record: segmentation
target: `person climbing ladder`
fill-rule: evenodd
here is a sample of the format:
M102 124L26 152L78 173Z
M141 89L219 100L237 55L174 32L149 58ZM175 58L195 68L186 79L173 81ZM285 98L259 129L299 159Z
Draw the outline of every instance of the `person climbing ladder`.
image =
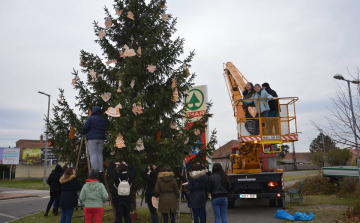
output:
M101 116L101 109L99 106L95 106L92 110L91 116L88 118L83 127L81 134L86 134L88 150L89 150L91 168L94 172L98 173L103 171L103 152L105 136L106 124L106 119Z

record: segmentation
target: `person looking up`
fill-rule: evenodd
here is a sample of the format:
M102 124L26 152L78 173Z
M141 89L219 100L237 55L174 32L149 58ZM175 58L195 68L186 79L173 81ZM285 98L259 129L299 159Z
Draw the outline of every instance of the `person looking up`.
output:
M158 223L158 215L156 209L153 205L152 202L152 198L154 195L154 191L158 175L157 169L158 171L158 169L156 165L152 165L152 166L147 168L141 173L141 177L148 183L148 186L145 193L145 202L147 203L149 211L150 211L151 215L152 223Z

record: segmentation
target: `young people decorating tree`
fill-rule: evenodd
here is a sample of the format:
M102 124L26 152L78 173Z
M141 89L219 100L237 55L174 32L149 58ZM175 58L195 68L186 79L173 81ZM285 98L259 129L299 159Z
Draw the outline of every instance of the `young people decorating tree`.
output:
M81 50L80 63L82 74L74 69L72 83L79 94L75 96L77 101L76 106L82 114L77 116L67 103L62 89L60 99L53 109L54 119L50 120L50 133L61 160L74 164L77 150L80 146L80 131L89 111L95 106L101 106L106 113L102 115L107 118L106 137L103 154L105 163L120 160L125 160L139 171L152 163L164 166L169 165L173 167L180 166L187 155L184 151L188 151L198 142L199 134L195 130L203 132L206 128L207 121L212 116L209 112L211 104L207 106L206 114L190 128L186 128L189 120L185 119L185 109L182 102L187 92L194 84L195 74L190 74L189 70L194 51L190 52L188 56L180 58L183 53L184 38L174 37L177 18L167 12L166 1L162 0L151 0L148 4L143 0L115 0L112 9L105 8L105 17L103 21L94 23L95 42L101 46L104 53L100 56ZM203 163L207 162L205 157L213 152L216 138L214 130L206 147L198 155L195 160ZM138 176L130 187L134 191L147 186ZM66 138L71 127L75 128L76 135L75 139ZM80 165L79 171L85 167Z

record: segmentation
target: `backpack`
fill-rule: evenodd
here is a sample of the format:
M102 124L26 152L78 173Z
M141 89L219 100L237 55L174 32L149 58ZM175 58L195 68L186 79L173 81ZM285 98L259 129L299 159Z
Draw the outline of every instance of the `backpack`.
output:
M117 188L114 182L115 189L116 188L118 192L119 197L120 196L126 196L130 195L130 190L131 186L128 182L129 178L128 180L125 180L121 181L119 177L119 182L120 182Z

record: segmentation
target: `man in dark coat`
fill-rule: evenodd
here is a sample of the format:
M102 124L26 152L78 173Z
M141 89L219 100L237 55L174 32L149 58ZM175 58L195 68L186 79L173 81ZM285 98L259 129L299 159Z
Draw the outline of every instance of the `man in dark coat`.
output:
M95 172L103 172L103 150L105 137L106 123L106 119L101 116L101 109L99 106L95 106L92 110L92 114L87 120L82 129L81 134L87 134L87 143L89 151L91 165L91 169L95 170Z
M55 207L54 205L53 211L54 215L57 215L58 214L58 210L61 192L62 190L62 186L59 180L61 177L63 173L63 170L61 166L60 165L56 165L55 169L52 171L47 180L47 183L50 187L50 200L47 206L44 216L47 216L52 204L53 204L55 200Z
M268 113L268 117L279 117L278 102L278 100L269 100L268 102L270 109ZM267 93L268 93L274 97L278 97L277 92L272 89L271 89L269 84L265 82L265 83L262 84L262 89L265 89Z
M152 198L154 195L154 191L157 179L157 174L156 167L154 164L151 168L147 168L141 173L141 177L148 183L148 186L145 193L145 202L147 203L149 211L150 211L151 215L152 223L158 223L158 215L155 207L153 207L152 202Z

